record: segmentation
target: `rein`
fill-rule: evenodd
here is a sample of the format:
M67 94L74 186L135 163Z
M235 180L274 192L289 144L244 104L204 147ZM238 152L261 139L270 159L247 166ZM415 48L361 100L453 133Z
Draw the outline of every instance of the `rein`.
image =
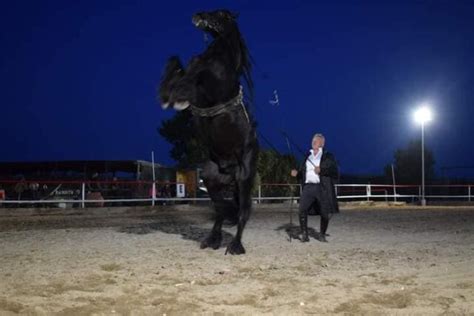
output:
M249 117L244 105L243 100L243 88L241 85L239 92L235 97L224 103L220 104L207 108L202 108L191 105L190 107L192 114L197 116L204 117L213 117L230 111L240 106L243 110L246 118L249 123L250 123Z

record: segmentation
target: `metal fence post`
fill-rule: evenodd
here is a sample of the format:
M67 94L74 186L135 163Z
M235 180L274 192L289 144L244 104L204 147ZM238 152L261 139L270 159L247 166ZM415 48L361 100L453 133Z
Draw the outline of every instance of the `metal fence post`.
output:
M468 201L471 202L471 187L469 184L468 189Z
M366 191L367 197L367 201L370 201L371 191L371 187L369 183L367 186L366 184Z
M261 184L259 184L258 187L258 204L261 204Z
M155 181L153 181L152 188L152 206L155 206L155 202L156 190L156 185Z
M85 208L85 184L86 183L82 182L82 190L81 197L82 201L81 204L82 208Z

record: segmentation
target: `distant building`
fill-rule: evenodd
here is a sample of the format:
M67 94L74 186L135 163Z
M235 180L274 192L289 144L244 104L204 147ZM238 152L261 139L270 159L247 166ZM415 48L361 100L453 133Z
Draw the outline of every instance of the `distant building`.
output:
M64 197L79 199L78 195L82 194L82 183L86 183L87 194L97 193L104 198L151 198L153 174L153 164L147 161L137 160L121 160L117 161L99 160L86 160L82 161L54 161L32 162L0 162L0 188L3 198L19 200L32 199L46 199ZM180 170L155 163L156 191L156 197L176 197L176 182L185 183L185 197L196 197L197 178L197 170Z

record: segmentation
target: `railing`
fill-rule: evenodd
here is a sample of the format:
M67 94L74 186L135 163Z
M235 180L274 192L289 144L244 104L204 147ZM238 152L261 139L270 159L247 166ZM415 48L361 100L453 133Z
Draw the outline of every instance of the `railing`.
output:
M4 200L0 200L0 204L42 205L55 204L61 207L72 206L80 206L84 208L87 204L97 206L103 206L107 204L138 203L151 203L154 205L157 200L164 199L172 199L176 185L171 183L163 183L147 181L119 181L115 180L107 181L86 181L64 180L42 180L20 181L8 180L10 181L0 181L0 191L3 191ZM158 189L160 193L158 197ZM153 191L155 197L152 196Z
M5 180L0 182L0 206L14 205L21 206L40 206L53 205L61 207L109 206L118 205L150 205L170 203L181 203L203 201L209 201L207 193L197 187L187 188L184 183L168 182L136 181L82 181L60 180ZM415 185L346 184L339 184L335 187L338 200L344 201L355 200L418 201L421 196L421 186ZM301 193L301 186L297 184L286 184L264 183L257 186L253 199L257 203L280 202L293 199L298 200ZM431 200L452 199L472 202L472 185L426 185L425 190L425 198Z
M366 200L381 199L395 201L403 200L406 201L411 199L412 201L421 199L421 185L395 185L367 184L337 184L336 188L338 199L344 200L347 199L368 199ZM425 185L425 198L433 200L448 199L466 200L471 203L472 199L472 188L474 185L470 184L464 185Z

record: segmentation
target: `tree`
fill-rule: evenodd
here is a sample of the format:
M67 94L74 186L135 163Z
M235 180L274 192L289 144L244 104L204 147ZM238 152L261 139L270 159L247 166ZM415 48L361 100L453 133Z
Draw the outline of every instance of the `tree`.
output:
M177 163L177 167L182 168L186 168L195 167L199 164L207 160L208 154L206 147L198 136L192 120L192 113L188 110L178 111L172 119L162 121L161 127L158 129L158 133L162 136L173 146L170 151L170 155Z
M394 161L395 177L397 184L417 184L421 182L422 172L421 145L421 140L416 140L414 141L410 141L407 148L397 149L394 154ZM425 155L424 159L425 171L425 179L429 180L434 178L434 166L435 162L433 152L425 147ZM391 180L392 176L391 165L385 165L385 173L387 178Z
M285 184L289 182L295 182L295 180L289 176L292 168L297 168L296 161L293 156L287 155L281 155L272 150L267 150L264 149L260 150L257 165L257 180L262 183ZM265 186L261 189L264 196L277 196L288 195L290 192L289 188L285 186Z
M195 167L199 164L205 162L208 158L208 150L197 134L192 119L192 114L187 109L176 113L174 117L168 120L164 120L158 130L159 134L167 140L172 146L170 153L171 158L177 162L177 167L182 168L186 168ZM297 167L296 161L293 156L287 155L281 155L275 151L262 149L259 153L257 164L257 176L255 182L256 185L263 183L281 183L296 182L290 176L290 170ZM275 195L289 194L289 188L282 186L265 187L263 192L266 196Z

